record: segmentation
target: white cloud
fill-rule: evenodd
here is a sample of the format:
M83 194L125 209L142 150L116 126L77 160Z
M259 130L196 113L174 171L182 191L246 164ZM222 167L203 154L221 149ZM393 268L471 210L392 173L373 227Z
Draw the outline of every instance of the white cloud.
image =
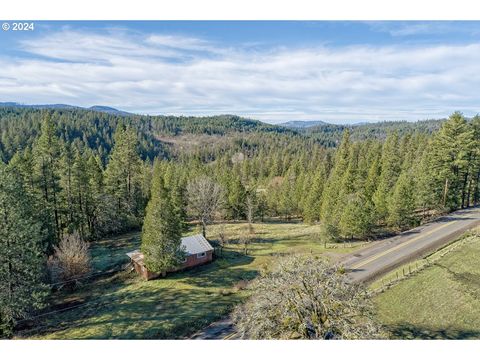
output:
M15 101L27 103L67 103L83 106L102 104L140 113L187 114L200 115L226 113L234 113L270 121L281 121L291 119L317 119L331 121L347 121L432 118L445 115L457 109L469 113L476 113L480 98L477 87L480 82L480 44L413 46L379 46L284 48L260 48L221 46L199 38L163 34L93 33L66 30L20 43L22 50L36 56L20 58L0 57L0 101Z
M376 31L389 33L392 37L406 37L420 35L430 35L459 34L475 36L479 34L478 25L474 22L442 21L424 21L420 22L416 21L395 21L381 22L375 21L377 22L367 22L372 30Z

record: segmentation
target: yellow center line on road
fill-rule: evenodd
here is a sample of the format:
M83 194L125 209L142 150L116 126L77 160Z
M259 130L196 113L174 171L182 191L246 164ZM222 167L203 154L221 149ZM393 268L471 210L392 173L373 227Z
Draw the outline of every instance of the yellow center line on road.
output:
M231 338L235 335L235 333L231 333L233 334L230 334L224 337L223 340L227 340Z
M385 251L372 256L350 267L350 269L357 269L376 260L381 257L399 249L409 244L435 232L438 231L443 228L454 224L458 222L460 220L456 220L452 222L449 222L437 228L431 230L423 234L421 234L407 241Z

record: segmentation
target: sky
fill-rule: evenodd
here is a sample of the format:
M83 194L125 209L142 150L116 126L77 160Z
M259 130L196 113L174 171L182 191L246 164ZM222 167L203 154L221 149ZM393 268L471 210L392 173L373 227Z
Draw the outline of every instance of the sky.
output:
M207 115L234 114L273 123L295 120L319 120L335 123L348 123L405 120L411 121L445 117L457 110L470 117L480 111L480 22L435 22L269 21L242 22L220 21L166 21L132 22L122 21L70 22L34 21L34 31L0 31L0 102L15 102L27 104L67 104L81 106L105 105L140 114Z

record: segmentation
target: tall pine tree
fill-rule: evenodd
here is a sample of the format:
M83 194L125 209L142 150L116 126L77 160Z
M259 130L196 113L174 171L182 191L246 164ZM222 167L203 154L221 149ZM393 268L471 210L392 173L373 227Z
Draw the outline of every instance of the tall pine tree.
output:
M137 151L138 141L136 133L132 127L125 128L120 125L115 134L115 143L109 158L108 165L105 172L104 182L106 190L115 199L117 210L117 216L121 218L126 216L130 218L140 216L143 209L141 209L142 199L140 198L141 192L140 172L141 166L141 160Z
M381 169L377 188L373 197L375 206L376 213L380 221L384 221L388 215L388 204L394 187L399 175L401 168L401 160L399 152L399 140L397 132L389 134L382 148Z
M349 167L349 158L351 154L351 149L350 134L348 129L344 134L340 145L335 156L334 165L328 178L322 197L321 213L320 214L322 229L322 237L326 240L338 240L340 235L339 222L346 199L342 197L342 186L345 175Z
M151 198L147 206L145 218L142 231L142 242L141 249L145 257L145 264L150 271L159 273L163 273L179 265L184 258L184 254L181 248L181 236L182 224L169 193L165 187L163 178L160 167L160 163L157 160L154 165L151 193Z
M389 225L400 230L415 225L415 217L414 213L415 207L415 203L414 184L413 179L410 173L404 170L401 174L396 184L388 206L389 209L388 220Z
M40 307L46 294L42 281L45 260L42 249L42 242L45 234L42 230L42 224L37 217L31 196L26 192L22 182L21 177L15 169L0 162L0 337L6 337L11 336L16 320L27 317L30 311Z
M466 199L468 180L471 171L470 166L475 144L474 137L474 130L466 121L460 112L455 112L442 126L440 130L435 136L432 145L432 158L430 171L433 173L432 189L439 197L440 206L446 209L451 210L466 206Z
M61 150L58 138L56 134L56 128L51 117L50 112L43 112L43 121L41 127L41 134L33 149L35 168L36 183L40 194L42 213L48 231L46 247L47 252L53 251L53 246L59 241L62 231L60 201L59 195L61 190L60 183L60 162Z

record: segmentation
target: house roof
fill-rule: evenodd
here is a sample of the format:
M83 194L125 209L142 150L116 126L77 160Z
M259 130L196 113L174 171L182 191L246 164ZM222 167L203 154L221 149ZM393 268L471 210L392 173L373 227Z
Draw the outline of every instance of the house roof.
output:
M210 243L200 234L190 236L181 238L181 248L189 255L193 255L205 252L214 250ZM133 251L126 254L133 261L140 265L144 265L144 256L138 249Z
M200 234L190 236L181 238L181 246L185 252L189 255L193 255L214 250L210 243L206 240L204 236Z

